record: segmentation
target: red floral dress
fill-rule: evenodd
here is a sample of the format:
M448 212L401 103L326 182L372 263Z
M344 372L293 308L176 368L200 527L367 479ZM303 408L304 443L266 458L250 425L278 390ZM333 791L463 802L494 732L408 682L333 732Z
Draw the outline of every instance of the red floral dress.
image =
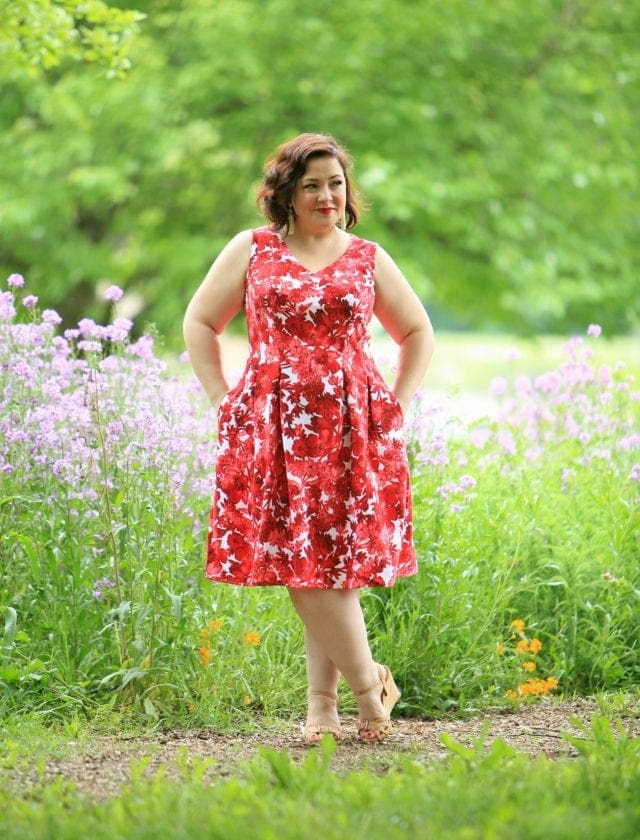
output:
M277 233L265 228L255 230L246 284L245 308L251 350L240 382L225 395L219 409L215 484L210 519L206 574L211 580L246 585L284 585L296 588L342 589L392 585L398 576L414 575L417 567L412 537L410 480L400 404L381 376L370 354L368 325L373 313L376 244L352 235L345 253L321 271L310 272L297 260Z

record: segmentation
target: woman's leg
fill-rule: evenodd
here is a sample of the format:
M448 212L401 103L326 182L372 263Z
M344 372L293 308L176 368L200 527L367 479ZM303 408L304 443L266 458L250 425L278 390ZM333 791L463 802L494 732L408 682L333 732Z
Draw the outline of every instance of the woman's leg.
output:
M312 661L309 677L329 673L328 660L343 675L356 696L360 717L364 720L385 717L386 714L380 698L380 674L371 654L363 615L357 590L289 589L290 597L305 627L305 631L312 644ZM316 688L310 681L310 688Z
M309 690L318 690L336 693L340 672L333 662L328 656L322 646L305 625L304 635L307 658L306 659L306 666Z
M331 698L337 695L337 686L340 673L321 645L305 625L304 633L306 652L306 666L309 691L307 717L307 725L313 729L313 724L322 727L330 727L339 731L340 725L337 709L337 701ZM310 742L315 740L312 735L308 735Z

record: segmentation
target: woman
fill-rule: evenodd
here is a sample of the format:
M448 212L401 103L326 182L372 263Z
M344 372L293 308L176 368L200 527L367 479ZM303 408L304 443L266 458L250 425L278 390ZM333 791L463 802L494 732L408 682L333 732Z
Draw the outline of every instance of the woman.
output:
M315 745L325 731L340 739L336 687L341 673L355 694L359 713L358 734L362 741L382 741L390 728L390 713L400 695L389 669L372 660L358 590L365 586L392 586L396 578L417 572L412 538L410 480L402 431L403 419L433 353L433 332L426 312L395 263L381 247L346 232L357 223L358 207L346 151L329 135L303 134L282 145L268 164L258 199L270 225L239 233L223 248L188 307L183 327L192 366L212 404L218 407L218 446L206 570L210 580L246 585L285 585L304 625L309 689L305 742ZM251 350L239 383L230 391L222 369L218 336L232 317L244 306ZM393 389L386 385L370 354L368 327L374 313L400 349Z

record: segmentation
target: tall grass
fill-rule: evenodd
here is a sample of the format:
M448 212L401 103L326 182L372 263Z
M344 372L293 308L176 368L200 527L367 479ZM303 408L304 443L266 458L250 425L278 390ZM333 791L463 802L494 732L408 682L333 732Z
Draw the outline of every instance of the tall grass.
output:
M105 327L87 319L59 334L59 316L22 293L22 278L13 274L0 298L0 606L4 619L0 683L5 710L28 709L67 716L109 702L132 709L146 720L190 721L221 727L249 723L255 712L287 716L300 713L305 698L301 632L285 593L276 587L255 590L211 584L203 579L203 554L214 456L213 419L197 383L181 374L173 375L155 353L150 335L130 341L131 323L119 317ZM491 388L498 405L493 416L467 423L431 405L426 394L406 421L414 478L415 532L421 572L390 590L369 590L363 597L377 657L392 663L404 690L401 710L413 714L519 701L540 692L586 692L630 686L640 678L639 572L640 400L631 374L622 364L610 368L597 362L598 330L592 326L586 339L572 338L558 367L534 379L496 380Z

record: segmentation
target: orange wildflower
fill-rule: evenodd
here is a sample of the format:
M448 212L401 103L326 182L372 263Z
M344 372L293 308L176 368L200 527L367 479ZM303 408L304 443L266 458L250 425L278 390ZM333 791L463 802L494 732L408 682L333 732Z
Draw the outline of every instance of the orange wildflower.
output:
M250 631L245 634L243 643L245 647L258 646L260 643L260 635L254 631Z
M514 619L509 626L514 628L519 634L523 634L524 630L524 621L520 619Z
M524 684L519 685L516 692L508 691L507 696L511 699L516 699L516 697L534 696L545 695L558 686L558 680L554 677L550 677L546 679L536 678L530 678Z
M193 714L195 711L195 705L191 703L189 704L188 705L187 710L189 714Z
M211 619L208 624L208 628L209 632L215 633L219 632L220 629L223 623L223 619Z
M529 649L531 653L535 655L541 651L543 646L539 639L533 638L529 645Z
M515 647L515 651L518 653L526 653L530 650L528 641L526 639L522 639L518 641Z
M536 664L532 661L527 661L523 663L523 667L526 671L531 672L535 671L536 669Z
M210 659L210 651L209 647L201 647L199 650L200 659L201 661L202 667L207 667Z

